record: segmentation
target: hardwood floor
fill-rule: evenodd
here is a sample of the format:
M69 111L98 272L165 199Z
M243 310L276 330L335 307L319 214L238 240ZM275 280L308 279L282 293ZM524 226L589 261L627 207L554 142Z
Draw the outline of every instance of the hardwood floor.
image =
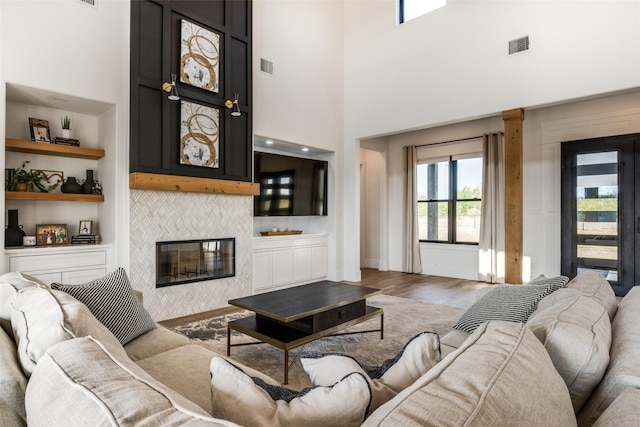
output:
M344 282L351 284L370 287L383 290L383 294L449 306L467 308L472 305L475 300L475 290L490 285L484 282L427 275L413 274L391 271L380 271L373 269L362 269L362 280L358 282ZM173 327L216 316L232 313L241 310L235 307L228 307L159 322L162 326Z

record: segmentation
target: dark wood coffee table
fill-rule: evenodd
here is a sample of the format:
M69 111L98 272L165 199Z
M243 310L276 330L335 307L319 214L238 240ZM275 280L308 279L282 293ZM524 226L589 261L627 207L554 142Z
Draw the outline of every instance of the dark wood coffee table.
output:
M227 355L230 355L231 347L267 343L284 350L284 384L288 384L288 371L300 354L289 365L289 350L330 335L340 335L375 332L380 332L380 339L384 338L384 324L383 309L366 305L366 298L383 292L377 289L329 281L323 281L315 283L229 300L229 304L255 312L256 315L233 321L228 323ZM343 333L337 332L370 319L380 315L380 329ZM231 344L231 333L232 329L257 339L261 342Z

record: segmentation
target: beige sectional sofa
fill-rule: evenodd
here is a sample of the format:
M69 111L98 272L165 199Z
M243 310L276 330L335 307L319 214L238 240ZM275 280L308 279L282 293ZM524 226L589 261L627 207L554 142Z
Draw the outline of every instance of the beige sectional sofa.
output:
M640 336L637 332L640 319L640 290L634 288L618 306L609 286L591 275L580 275L565 288L545 297L526 324L501 321L485 322L471 334L454 331L442 338L443 359L410 386L361 420L368 426L383 425L478 425L558 426L591 425L604 412L597 425L604 426L623 420L637 420L639 395L630 389L640 388ZM0 424L11 426L164 425L236 425L214 416L223 403L212 398L212 371L217 354L203 347L193 344L185 337L157 325L123 345L82 303L64 292L54 290L32 278L16 273L0 276ZM286 416L256 417L260 425L280 425L284 419L293 426L309 424L295 421L296 412L279 401L269 408L248 405L245 411L287 411ZM346 425L361 422L357 416L327 416L327 422L314 421L319 425ZM248 367L232 363L268 384L279 385L274 380ZM595 350L575 353L575 347L583 348L588 338ZM239 388L232 404L241 406L244 390ZM366 383L353 376L350 383L355 387ZM581 368L575 369L567 358L579 360ZM578 327L592 330L590 336ZM306 401L321 404L322 399Z

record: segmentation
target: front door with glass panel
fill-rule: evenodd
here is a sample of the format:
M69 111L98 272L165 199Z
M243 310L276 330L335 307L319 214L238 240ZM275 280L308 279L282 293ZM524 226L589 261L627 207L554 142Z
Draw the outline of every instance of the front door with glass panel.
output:
M640 269L635 269L640 253L638 247L640 240L640 211L638 204L640 197L636 197L640 188L636 172L640 167L639 135L618 136L562 143L562 274L572 277L582 272L593 271L600 273L609 281L617 295L625 295L634 284L639 283L638 276Z

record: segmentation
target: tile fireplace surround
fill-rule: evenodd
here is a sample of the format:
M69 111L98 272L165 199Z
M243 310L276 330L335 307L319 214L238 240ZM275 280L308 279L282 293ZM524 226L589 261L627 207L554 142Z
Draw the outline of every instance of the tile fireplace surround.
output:
M226 306L229 299L250 295L252 288L252 275L253 196L143 190L130 189L130 279L133 287L142 291L145 307L156 321L179 317ZM234 277L156 288L156 241L163 241L220 238L235 238L236 273Z

